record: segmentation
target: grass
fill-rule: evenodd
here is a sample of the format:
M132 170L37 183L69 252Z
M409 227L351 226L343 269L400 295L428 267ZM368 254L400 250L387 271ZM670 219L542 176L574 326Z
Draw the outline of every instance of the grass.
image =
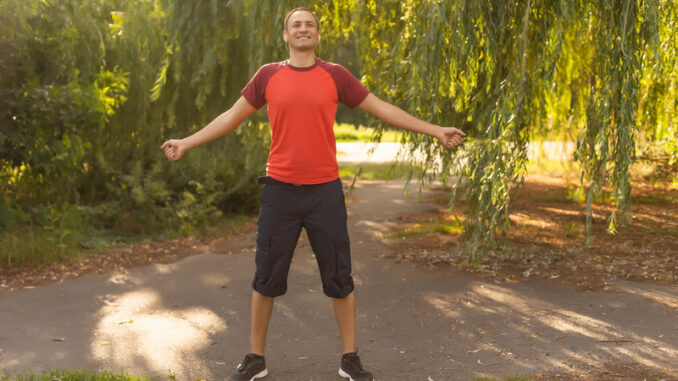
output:
M412 166L405 164L382 163L376 164L370 164L365 163L361 164L349 164L340 166L339 171L340 177L344 179L357 177L361 179L377 179L384 180L405 179L410 171L414 169Z
M0 374L0 381L88 381L143 381L158 380L156 378L145 376L134 376L124 372L118 373L114 373L107 371L79 370L52 370L50 371L43 371L41 375L35 375L31 372L18 373L12 375L4 374ZM173 381L176 378L170 373L168 379Z
M640 195L631 195L631 203L634 204L657 205L667 205L674 204L678 203L678 198L669 195L645 194Z
M254 214L229 214L218 219L218 221L213 225L209 225L196 233L200 237L213 239L214 238L222 238L230 236L235 231L242 227L249 221L257 216Z
M38 267L69 257L73 258L81 256L81 253L77 246L77 239L74 235L67 232L57 232L39 227L30 226L8 233L4 233L0 235L0 271L4 268Z
M434 221L417 223L405 229L392 231L385 234L385 238L403 238L424 237L435 233L452 234L462 234L464 227L462 221L455 215L453 221L435 219Z
M186 232L160 232L156 234L131 233L120 229L97 229L88 224L85 219L66 224L57 229L50 229L38 226L25 226L9 232L0 232L0 272L6 269L41 268L50 264L66 260L75 260L103 250L122 246L144 244L155 240L160 241L190 235L206 238L214 238L227 236L252 219L252 215L242 214L230 214L216 219L213 224L201 226Z
M334 128L335 136L337 142L356 142L360 141L365 142L369 142L373 141L373 137L376 130L373 128L348 124L343 123L341 124L335 124ZM384 131L381 138L380 142L400 142L402 134L395 130L389 129Z
M566 237L573 238L583 237L584 235L584 229L585 229L584 225L575 223L569 223L564 226L565 234Z

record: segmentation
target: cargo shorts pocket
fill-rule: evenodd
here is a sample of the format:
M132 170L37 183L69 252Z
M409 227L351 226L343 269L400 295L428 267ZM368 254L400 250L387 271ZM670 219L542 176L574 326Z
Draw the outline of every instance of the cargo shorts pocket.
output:
M271 259L271 240L270 236L264 236L258 233L257 232L256 241L256 252L255 256L256 272L255 277L260 281L266 281L270 277Z
M351 273L350 241L349 241L348 237L343 237L335 240L335 245L336 277L340 279L342 278L349 277Z

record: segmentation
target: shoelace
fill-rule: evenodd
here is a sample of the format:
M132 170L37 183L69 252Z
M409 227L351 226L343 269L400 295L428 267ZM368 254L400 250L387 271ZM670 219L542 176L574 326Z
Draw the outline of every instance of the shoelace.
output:
M242 364L238 364L238 367L236 368L237 372L242 373L244 373L247 369L244 364L240 363ZM251 364L251 361L247 363Z

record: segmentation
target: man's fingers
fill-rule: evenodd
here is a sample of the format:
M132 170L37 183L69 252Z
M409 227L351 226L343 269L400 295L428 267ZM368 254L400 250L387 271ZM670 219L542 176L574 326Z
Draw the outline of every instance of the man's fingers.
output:
M453 148L463 143L466 134L462 131L454 127L444 128L443 138L439 141L447 148Z
M161 147L163 150L167 158L171 160L175 160L176 153L176 149L173 147L169 141L166 141Z
M165 154L168 159L174 161L178 160L179 152L177 145L173 145L173 140L169 140L162 144L161 149L164 149L163 150Z
M456 135L453 135L446 140L445 145L448 148L453 148L461 144L463 140L460 136Z

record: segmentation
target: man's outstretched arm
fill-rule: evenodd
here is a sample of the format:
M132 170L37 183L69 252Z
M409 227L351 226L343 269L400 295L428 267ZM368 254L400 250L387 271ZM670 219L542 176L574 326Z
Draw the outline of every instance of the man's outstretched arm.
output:
M188 150L225 135L234 129L248 116L256 110L242 95L229 110L221 114L206 126L190 136L183 139L172 139L165 142L161 147L165 152L166 157L171 160L179 160Z
M371 93L357 106L361 109L370 113L382 121L398 128L428 135L436 138L447 148L452 148L462 143L465 133L458 129L453 127L442 127L426 122L415 117L400 108L382 100Z

